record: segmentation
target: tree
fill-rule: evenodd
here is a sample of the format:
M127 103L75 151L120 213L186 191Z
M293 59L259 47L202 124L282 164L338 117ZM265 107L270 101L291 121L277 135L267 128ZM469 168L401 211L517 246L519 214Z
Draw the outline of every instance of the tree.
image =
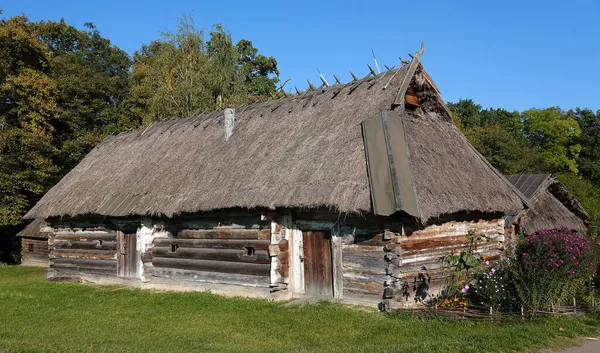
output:
M581 129L581 134L576 141L581 146L581 150L578 162L580 171L582 176L589 180L597 186L600 186L600 109L594 114L590 109L581 109L577 108L574 116Z
M279 72L276 59L272 57L267 57L258 53L258 49L254 48L251 41L242 38L236 45L239 55L239 71L243 77L247 92L250 96L267 97L276 92L276 85L279 81Z
M462 126L466 129L482 126L481 119L481 112L482 108L481 105L474 103L474 101L470 99L461 99L456 103L451 102L447 103L447 107L452 111L456 113L460 118Z
M176 117L186 117L226 107L233 107L252 100L251 96L269 95L276 92L275 85L278 80L277 60L259 54L250 41L242 40L234 47L230 34L218 23L209 33L209 39L204 41L204 31L196 28L190 16L181 17L176 31L163 33L161 39L144 46L134 54L134 60L131 78L131 94L124 105L129 115L136 116L145 124L158 120Z
M60 22L44 21L32 24L38 38L52 53L51 61L52 73L58 87L57 103L61 111L61 118L56 124L54 143L60 150L57 161L62 173L68 172L108 133L120 131L123 117L122 103L129 94L129 70L131 66L131 60L125 52L110 43L108 39L102 37L94 25L86 22L84 30L79 30L62 20Z
M17 225L21 223L21 216L47 189L55 180L56 169L51 158L56 150L51 143L54 130L54 123L58 119L60 112L55 99L57 92L57 83L51 76L51 54L37 38L32 26L24 15L0 21L0 207L0 226Z
M557 107L542 109L531 109L523 112L522 117L524 125L524 133L534 145L539 147L543 156L544 163L555 171L570 171L576 174L578 173L577 159L581 150L581 145L576 142L576 138L581 134L581 130L576 120L572 111L566 112Z

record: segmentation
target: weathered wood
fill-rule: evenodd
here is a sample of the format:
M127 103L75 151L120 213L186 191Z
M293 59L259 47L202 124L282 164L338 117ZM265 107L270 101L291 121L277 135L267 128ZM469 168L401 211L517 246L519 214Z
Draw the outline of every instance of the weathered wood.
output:
M334 297L341 299L343 296L343 246L341 237L334 234L331 241L332 247L332 261L333 283L333 291ZM335 233L340 229L336 227L335 229Z
M403 98L414 75L419 65L421 57L424 51L424 43L422 43L419 51L415 54L410 63L407 71L401 84L395 99L394 100L393 105L398 106L402 104Z
M344 276L344 292L348 294L360 293L365 294L372 294L380 296L382 295L384 289L383 284L386 278L385 276L374 276L370 278L360 278Z
M385 268L387 264L383 256L383 252L374 256L371 254L364 254L344 253L343 264L344 270L350 271L353 270L364 270L382 273Z
M210 283L229 284L245 286L260 287L269 288L269 277L265 276L258 276L243 274L215 272L186 270L170 268L153 267L151 271L152 276L160 278L167 278L174 281L191 282L203 282Z
M117 275L120 277L130 278L137 277L138 258L137 249L137 238L136 234L126 234L120 231L117 234Z
M152 250L153 255L156 257L161 257L185 259L197 259L223 261L266 264L270 263L270 258L267 252L268 251L260 250L255 251L253 256L247 256L245 250L231 249L217 249L195 248L178 247L174 253L170 247L155 246Z
M255 250L267 250L270 243L270 240L249 240L231 239L227 240L223 239L188 239L166 238L157 238L152 242L157 246L167 246L176 245L180 247L197 248L227 249L243 249L246 247L251 246L255 248ZM281 249L285 251L287 249Z
M116 260L85 259L71 258L56 258L52 260L51 265L55 266L59 265L63 267L76 267L99 268L114 268L116 271Z
M101 242L97 240L93 241L75 241L55 240L53 246L57 249L87 249L110 250L117 250L117 241L103 241Z
M244 274L262 276L269 276L270 272L270 264L265 264L247 263L192 259L178 259L172 258L154 257L152 263L154 267L174 268L191 270L215 272Z
M72 233L56 233L53 238L56 240L82 241L102 240L105 241L116 241L116 232L107 233L105 232L86 232L80 233L82 232Z
M416 95L410 94L405 95L406 103L413 106L418 107L420 106L420 102L418 97Z
M179 232L177 237L189 239L243 239L266 240L270 239L270 229L252 229L220 228L214 229L186 229Z
M304 231L303 236L304 278L306 293L316 295L333 296L333 280L331 252L331 236L323 231Z
M52 252L54 258L67 258L100 259L115 259L116 253L115 251L111 250L72 249L54 249Z
M21 264L31 266L48 266L49 258L49 254L48 239L38 238L22 237L21 240L22 249L21 250Z
M354 244L358 245L367 246L375 246L382 247L389 243L389 240L384 240L383 237L384 232L380 232L375 234L374 233L364 234L355 234L354 239Z

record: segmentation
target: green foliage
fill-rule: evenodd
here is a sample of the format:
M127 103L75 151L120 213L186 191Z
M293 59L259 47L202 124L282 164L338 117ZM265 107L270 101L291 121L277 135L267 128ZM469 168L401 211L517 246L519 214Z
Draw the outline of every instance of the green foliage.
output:
M468 291L468 297L473 304L482 308L487 312L491 309L494 312L501 312L506 313L519 312L521 308L521 304L514 279L510 269L511 265L509 261L504 260L491 265L486 261L485 265L475 276L471 290Z
M480 255L476 252L478 244L482 241L490 239L483 234L476 235L473 231L469 231L466 242L459 252L453 250L446 254L441 259L441 267L446 281L443 293L443 297L450 298L462 296L468 289L468 285L471 281L474 272L478 270L482 259Z
M129 70L132 62L126 53L101 36L99 31L91 24L87 22L85 30L79 30L62 20L60 22L44 21L32 24L38 38L52 53L52 76L56 79L58 90L56 100L61 113L61 119L56 125L57 130L54 136L54 143L61 152L55 159L62 173L66 173L75 166L86 153L108 133L118 131L123 117L121 104L129 93Z
M56 81L50 75L50 53L37 39L26 17L21 16L0 21L0 98L0 227L21 224L21 216L47 189L55 180L56 169L51 158L55 150L51 142L55 122L60 113L55 100L57 89Z
M308 352L468 352L497 352L532 351L536 349L574 344L576 336L596 336L600 320L596 317L568 317L501 323L467 323L417 319L404 314L386 314L369 309L349 307L334 303L307 304L302 306L264 300L237 298L227 298L204 292L152 292L113 286L94 286L71 283L50 282L44 279L42 268L0 266L0 311L5 319L0 326L1 347L8 352ZM54 323L43 325L43 339L31 339L40 336L40 321ZM345 329L323 329L328 327L337 327Z
M580 171L582 176L589 180L595 185L600 187L600 109L594 114L590 109L581 109L577 108L574 116L580 127L582 132L576 141L581 146L581 150L578 161Z
M253 101L275 93L275 84L279 81L276 59L258 54L258 50L247 40L241 40L236 46L232 42L231 35L218 23L209 34L209 39L205 42L204 31L196 28L191 17L185 16L180 21L176 31L163 33L162 38L147 45L135 53L131 79L131 94L125 103L128 114L139 116L143 124L167 118L192 116L204 112L223 108L227 106L234 107L246 102Z
M586 240L580 233L565 229L542 230L527 236L517 247L511 264L510 271L515 283L516 291L523 306L528 310L549 310L552 305L560 305L575 297L587 294L597 267L598 244L593 241Z
M587 212L590 217L591 225L589 228L592 236L593 236L600 240L600 186L595 185L588 181L578 176L571 173L564 173L560 174L557 174L557 178L569 189L575 199L579 201Z
M576 138L581 134L581 130L576 120L572 111L566 112L557 107L544 109L531 109L523 112L524 130L525 134L534 145L540 147L544 160L545 164L557 170L566 171L570 171L578 174L577 161L582 146L576 143Z

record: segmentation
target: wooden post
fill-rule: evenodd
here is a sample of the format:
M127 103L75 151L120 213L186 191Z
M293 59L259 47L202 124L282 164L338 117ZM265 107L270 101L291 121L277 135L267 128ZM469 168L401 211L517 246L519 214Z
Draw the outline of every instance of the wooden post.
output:
M525 320L524 313L524 308L525 307L521 306L521 312L522 320Z
M576 303L576 299L577 298L573 297L573 303L574 308L573 310L575 314L577 312Z

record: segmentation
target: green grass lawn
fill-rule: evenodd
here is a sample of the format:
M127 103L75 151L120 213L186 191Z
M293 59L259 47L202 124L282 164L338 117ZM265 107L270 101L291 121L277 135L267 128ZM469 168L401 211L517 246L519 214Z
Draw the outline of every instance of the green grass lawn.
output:
M286 306L282 303L247 299L227 298L207 293L184 293L145 291L108 286L95 286L72 283L50 283L43 278L43 269L35 268L0 266L0 352L77 352L286 352L290 351L359 352L508 352L533 350L537 348L563 346L573 343L573 337L597 334L600 318L595 317L547 319L537 321L496 324L445 322L434 320L420 320L328 303L301 306Z

